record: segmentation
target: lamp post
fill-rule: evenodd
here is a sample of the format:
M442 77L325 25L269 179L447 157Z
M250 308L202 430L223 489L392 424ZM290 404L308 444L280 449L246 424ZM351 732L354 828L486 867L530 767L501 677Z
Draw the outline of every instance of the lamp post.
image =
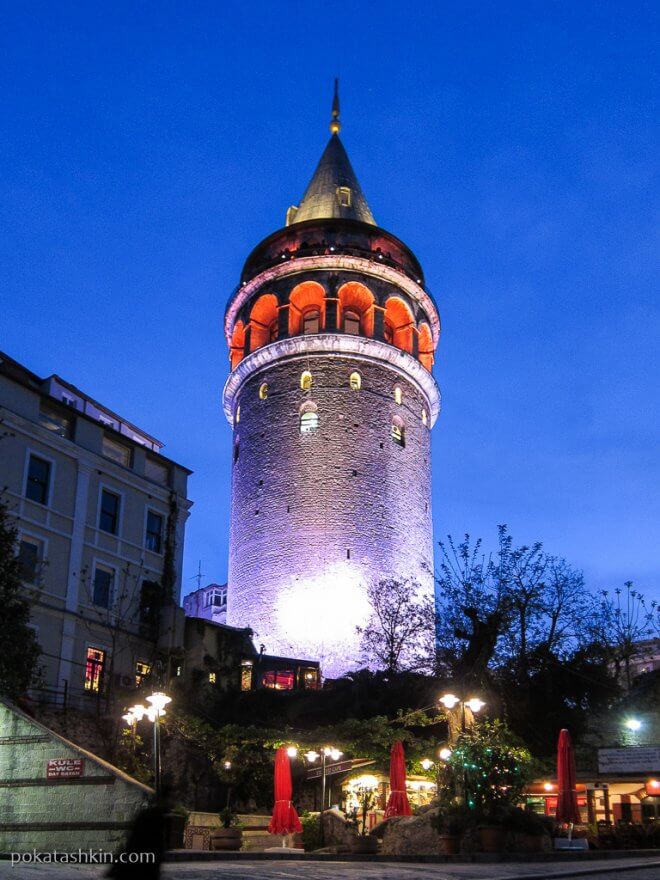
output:
M473 696L466 700L459 697L452 693L447 693L439 698L439 702L449 711L449 745L453 748L459 737L459 732L456 724L451 722L455 717L454 712L459 706L461 711L460 733L465 733L468 727L472 727L474 723L474 716L485 706L485 702L478 697ZM464 766L462 777L462 795L466 806L468 805L467 774ZM465 709L470 711L468 716Z
M321 757L321 767L322 793L320 817L320 844L324 845L324 829L323 814L325 810L327 765L327 761L328 757L335 762L342 756L343 752L332 746L322 747L320 753L314 750L311 750L305 753L305 757L309 763L313 764Z
M165 706L171 702L171 698L162 692L156 692L146 698L149 707L139 704L129 708L123 719L128 725L132 727L135 734L137 723L145 717L153 724L153 761L154 785L156 801L160 801L161 795L161 753L160 730L160 719L166 715Z

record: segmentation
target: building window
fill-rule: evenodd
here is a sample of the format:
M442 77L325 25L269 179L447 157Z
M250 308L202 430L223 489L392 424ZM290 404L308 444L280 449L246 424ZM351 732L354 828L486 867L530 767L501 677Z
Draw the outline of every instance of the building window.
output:
M155 628L158 622L159 612L164 600L164 594L161 586L159 582L145 579L142 583L140 593L139 616L140 625L145 628L151 629Z
M394 417L391 427L391 437L394 443L402 447L405 447L405 429L403 421L399 417Z
M235 425L237 425L240 423L241 413L241 409L240 404L236 407L235 414Z
M145 476L149 479L166 486L169 484L169 466L155 460L149 456L147 456L145 464Z
M41 426L54 433L64 438L70 438L72 434L73 419L68 415L49 405L48 403L42 402L40 406L39 422Z
M312 433L317 431L318 427L318 413L314 410L308 410L301 413L300 418L300 433Z
M241 691L251 691L252 689L253 665L251 661L242 661L241 666Z
M343 318L343 329L344 333L352 335L360 335L360 317L356 312L350 311L345 311Z
M86 655L85 677L84 690L97 693L102 690L103 682L103 678L106 656L106 652L101 648L88 647Z
M316 334L320 333L320 311L317 309L312 309L303 315L303 335Z
M313 379L311 371L304 371L301 375L300 382L300 386L303 391L308 391L312 389Z
M403 394L401 388L397 385L394 390L394 400L397 405L401 405L403 400Z
M352 199L352 190L348 187L341 186L336 189L337 198L340 206L343 207L351 207Z
M20 576L25 583L36 584L39 578L41 564L43 560L43 542L36 538L25 535L20 539L18 557Z
M106 609L110 607L112 595L112 591L114 579L114 570L103 566L96 566L94 574L92 597L93 604Z
M120 500L119 496L105 489L102 489L101 498L101 503L99 519L99 529L112 534L117 534L118 530L119 520Z
M43 505L48 505L49 490L51 467L49 462L34 455L30 455L29 462L25 493L26 498Z
M130 467L131 461L131 452L130 448L119 442L105 435L104 434L102 445L102 452L103 456L125 467Z
M315 690L319 688L319 674L317 668L306 667L308 668L302 667L299 671L299 686L306 690Z
M426 427L428 423L428 417L427 412L425 408L422 408L421 414L422 422Z
M147 515L146 527L145 544L146 549L155 553L161 553L162 544L163 516L149 509Z
M151 672L151 664L144 661L139 660L136 662L135 673L135 685L139 688L143 683L146 678L148 678Z
M357 391L361 389L361 376L359 372L352 372L349 378L349 385L352 390Z
M216 672L210 672L208 678L210 684L216 684L217 679Z
M278 690L294 690L295 678L293 670L281 670L277 671L266 671L262 677L262 686L266 688Z
M262 400L266 400L268 396L268 384L264 382L260 385L259 390L259 398Z
M216 588L208 592L205 597L205 607L221 607L226 605L227 598L227 594L225 589Z

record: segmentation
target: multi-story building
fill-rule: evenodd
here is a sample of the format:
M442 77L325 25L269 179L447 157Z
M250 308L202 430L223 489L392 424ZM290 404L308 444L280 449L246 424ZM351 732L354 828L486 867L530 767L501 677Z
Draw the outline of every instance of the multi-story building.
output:
M233 429L228 623L252 627L269 651L287 656L319 657L325 674L333 677L357 666L360 647L357 630L370 616L369 588L388 578L410 581L410 588L432 598L434 589L431 495L431 431L440 409L440 393L431 371L440 332L439 314L417 259L404 243L376 224L341 141L338 100L335 95L330 128L331 137L301 202L287 211L286 226L265 239L250 254L226 309L225 328L231 371L224 388L224 412Z
M191 504L187 498L188 469L163 456L161 443L56 375L42 379L6 355L0 353L0 486L9 511L16 517L23 582L32 604L31 620L41 647L41 676L44 689L60 695L66 690L70 700L80 703L115 686L133 686L150 672L155 659L183 646L183 614L179 607L185 524Z
M186 616L205 619L220 624L226 624L227 606L227 584L211 583L205 587L201 587L185 596L182 603Z

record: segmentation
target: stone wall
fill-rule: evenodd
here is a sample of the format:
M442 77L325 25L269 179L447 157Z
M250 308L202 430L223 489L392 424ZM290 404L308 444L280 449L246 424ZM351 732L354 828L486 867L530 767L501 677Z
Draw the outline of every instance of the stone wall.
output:
M229 575L228 618L231 625L253 627L256 640L265 643L269 653L320 659L325 676L336 676L359 665L357 626L370 614L364 587L387 577L413 578L432 596L433 568L429 403L415 385L385 363L344 354L315 353L275 361L249 376L236 397L241 419L235 426ZM316 433L299 433L300 406L313 401L317 408L320 423ZM394 415L405 423L405 448L392 442L391 427ZM302 391L299 378L304 369L313 373L311 390ZM361 374L361 390L350 389L349 376L355 370ZM396 404L393 391L398 384L403 392L402 404ZM266 400L258 395L262 382L268 384Z
M148 801L152 790L96 756L68 741L8 703L0 700L0 852L19 852L35 849L39 851L93 849L114 850L123 837L134 816ZM49 762L63 759L81 761L81 775L48 779Z

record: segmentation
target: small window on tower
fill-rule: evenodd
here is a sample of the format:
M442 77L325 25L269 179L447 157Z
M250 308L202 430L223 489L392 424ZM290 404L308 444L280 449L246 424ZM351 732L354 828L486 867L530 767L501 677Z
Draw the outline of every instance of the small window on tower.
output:
M337 196L340 207L351 207L352 201L352 193L350 187L337 187Z
M319 422L316 404L310 401L302 406L300 412L300 416L299 427L300 433L313 433L317 431Z
M312 375L310 371L304 371L301 375L300 381L300 385L301 389L305 391L309 391L312 387L313 381Z
M314 309L307 312L303 315L303 335L319 334L320 330L320 312L318 309Z
M405 447L405 427L402 419L396 416L392 419L391 432L391 437L394 443L402 447Z
M349 383L351 390L358 391L361 389L361 377L358 372L354 372L350 374Z
M422 408L421 414L422 422L426 427L428 424L428 417L427 412L425 408Z
M263 382L260 386L259 391L259 398L262 400L266 400L268 395L268 384Z
M360 335L360 317L356 312L350 311L345 311L344 314L343 327L344 333L352 335Z
M397 385L394 390L394 400L397 405L401 405L403 400L403 396L401 388Z
M236 407L235 414L235 425L238 425L240 422L241 413L241 409L240 404Z

